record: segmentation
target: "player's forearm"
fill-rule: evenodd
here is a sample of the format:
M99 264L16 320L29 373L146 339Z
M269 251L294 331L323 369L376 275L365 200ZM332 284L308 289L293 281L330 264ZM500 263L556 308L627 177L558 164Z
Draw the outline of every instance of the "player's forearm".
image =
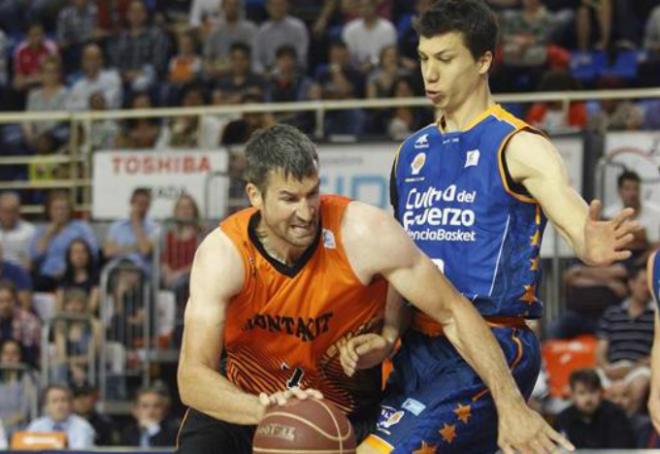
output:
M263 417L264 407L259 403L258 396L246 393L240 390L217 372L209 367L200 364L194 365L181 361L178 373L178 381L181 398L183 403L214 418L235 424L256 425Z
M385 311L383 330L381 334L392 346L397 340L407 329L409 322L410 309L406 305L396 289L390 286L388 290Z

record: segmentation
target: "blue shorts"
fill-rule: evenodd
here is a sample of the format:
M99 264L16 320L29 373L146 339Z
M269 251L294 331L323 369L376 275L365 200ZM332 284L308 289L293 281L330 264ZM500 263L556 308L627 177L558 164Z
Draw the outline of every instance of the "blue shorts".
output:
M410 329L404 337L401 348L394 359L394 370L388 382L376 430L364 442L384 453L436 452L449 453L492 453L497 451L497 417L494 403L483 382L444 336L431 337ZM534 333L527 328L500 327L492 329L504 352L518 386L525 398L529 397L536 382L541 362L539 343Z

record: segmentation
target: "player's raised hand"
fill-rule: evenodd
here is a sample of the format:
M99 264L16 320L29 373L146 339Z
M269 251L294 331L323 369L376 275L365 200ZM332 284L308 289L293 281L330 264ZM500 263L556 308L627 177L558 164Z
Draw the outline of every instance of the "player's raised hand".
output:
M393 348L393 344L385 339L382 335L374 333L369 333L354 337L344 344L340 346L340 362L345 373L349 377L353 375L356 370L370 368L376 366L384 361L389 355Z
M601 204L600 200L593 200L589 207L589 215L585 227L585 260L589 265L600 266L608 265L616 261L624 260L630 257L632 253L627 248L634 239L634 233L641 229L641 225L632 219L635 213L632 208L626 208L620 211L616 216L609 220L600 220Z
M559 447L574 452L574 446L565 438L551 427L547 423L540 415L532 410L522 400L518 403L498 412L498 445L502 450L504 454L513 454L517 453L526 454L540 454L557 452Z

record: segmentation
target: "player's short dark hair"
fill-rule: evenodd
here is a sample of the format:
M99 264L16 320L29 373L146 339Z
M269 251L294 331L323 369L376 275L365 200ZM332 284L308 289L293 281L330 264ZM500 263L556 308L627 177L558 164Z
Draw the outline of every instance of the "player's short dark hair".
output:
M570 374L569 381L570 386L571 390L575 390L577 384L581 384L591 391L602 390L602 385L601 380L598 374L594 369L588 368L578 369L574 371Z
M498 36L498 28L496 16L483 0L439 0L428 10L421 15L414 23L414 28L421 37L430 38L452 32L458 32L462 34L466 46L470 51L475 61L489 51L494 55Z
M251 55L252 51L251 47L247 44L242 42L235 42L230 45L230 54L237 51L242 53L246 56L248 57Z
M290 176L298 180L314 175L318 172L318 155L314 143L303 133L293 126L282 124L278 124L271 127L256 131L251 137L246 146L246 166L244 178L248 183L252 183L262 192L266 191L268 177L271 171L281 170L286 178Z
M625 181L634 181L638 183L641 183L641 179L638 173L634 171L625 169L618 177L617 180L617 187L620 189L623 185Z
M139 196L144 196L150 199L151 199L151 191L149 188L143 187L139 187L134 189L131 195L130 201L133 202L136 197Z

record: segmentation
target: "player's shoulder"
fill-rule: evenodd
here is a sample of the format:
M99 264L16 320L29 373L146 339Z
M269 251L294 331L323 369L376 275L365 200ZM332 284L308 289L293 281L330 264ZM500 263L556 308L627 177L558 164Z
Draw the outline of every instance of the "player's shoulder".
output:
M414 132L401 142L398 153L410 151L419 151L430 147L429 140L431 135L434 131L436 124L431 122L430 124Z

